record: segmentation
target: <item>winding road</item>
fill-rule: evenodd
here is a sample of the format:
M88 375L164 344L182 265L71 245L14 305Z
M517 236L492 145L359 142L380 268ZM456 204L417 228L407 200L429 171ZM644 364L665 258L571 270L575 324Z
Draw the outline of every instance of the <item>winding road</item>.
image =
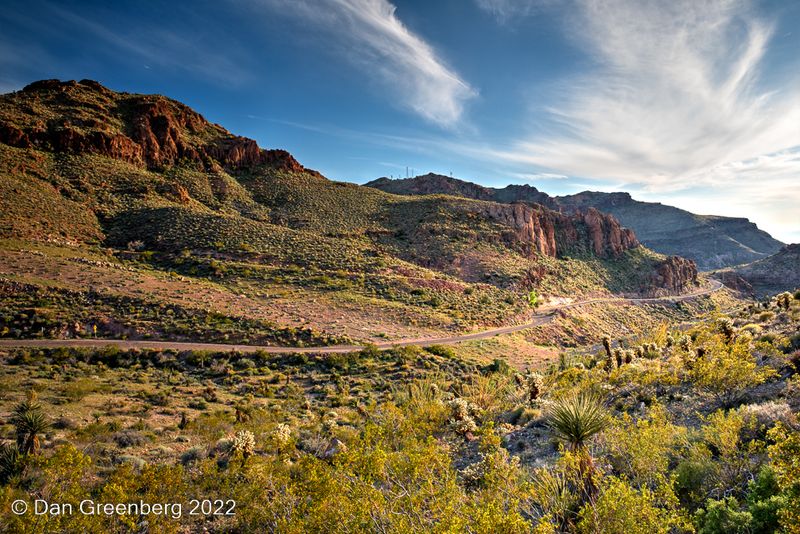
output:
M13 348L100 347L113 346L123 349L158 349L222 351L285 353L345 353L364 349L362 345L344 345L309 347L288 347L187 342L106 339L34 339L30 340L4 339L0 341L0 347ZM558 311L589 304L608 303L634 304L641 303L672 303L696 298L710 294L723 288L723 283L710 278L711 286L691 293L664 297L640 298L613 297L589 299L560 305L541 308L529 323L491 329L473 333L439 338L421 338L405 339L376 343L377 347L382 350L411 345L449 345L472 340L479 340L532 328L551 322Z

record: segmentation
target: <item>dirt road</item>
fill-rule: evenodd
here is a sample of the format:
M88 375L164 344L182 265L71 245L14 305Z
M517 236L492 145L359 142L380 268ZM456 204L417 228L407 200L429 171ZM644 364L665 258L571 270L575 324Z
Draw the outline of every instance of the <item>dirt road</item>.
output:
M98 347L115 346L121 349L158 349L222 351L285 353L344 353L360 350L364 346L354 345L344 345L313 347L287 347L184 342L102 339L57 339L11 340L0 340L0 347L15 348L29 347L38 348L73 347ZM556 312L566 309L588 304L609 303L625 303L630 304L668 302L672 303L704 296L719 290L724 286L718 281L711 279L711 287L687 294L667 297L637 298L614 297L591 299L556 306L541 308L529 323L491 329L473 333L437 338L425 338L405 339L378 343L377 348L384 349L412 345L448 345L473 340L479 340L532 328L552 321Z

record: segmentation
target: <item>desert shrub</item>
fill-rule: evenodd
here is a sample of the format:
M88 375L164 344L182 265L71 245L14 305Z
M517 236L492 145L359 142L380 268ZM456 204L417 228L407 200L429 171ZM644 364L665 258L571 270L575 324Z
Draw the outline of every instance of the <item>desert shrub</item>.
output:
M88 395L94 393L100 389L96 381L88 378L83 378L65 383L62 389L63 395L72 401L79 401L83 399Z
M630 534L666 534L677 531L689 531L689 526L674 508L659 506L657 495L647 489L636 490L622 479L615 477L608 477L603 483L600 494L595 503L587 503L580 512L577 527L578 532L594 533L601 532L616 532Z
M180 460L182 465L186 466L197 462L204 459L207 456L205 448L196 446L187 450L181 454Z
M715 493L722 495L743 494L749 481L753 479L760 469L764 459L764 442L756 439L747 439L747 435L752 433L754 420L745 418L739 410L720 410L705 418L705 425L701 428L702 444L707 447L714 457L716 468L711 480L715 485Z
M752 516L747 510L742 510L737 500L733 496L720 500L709 499L706 503L705 508L697 511L694 518L698 534L749 534Z
M779 422L790 428L798 428L798 419L786 402L770 400L759 404L750 404L742 406L738 409L746 420L752 419L754 423L753 427L758 433L752 437L763 438L767 430Z
M749 531L753 534L768 534L779 531L779 513L786 505L786 496L780 494L780 490L775 473L771 466L767 465L762 468L755 480L751 481L748 486L747 507L752 517Z
M615 472L625 477L638 487L648 487L653 489L667 477L670 464L676 460L678 453L687 443L687 432L685 428L673 424L666 409L660 405L655 405L648 410L647 417L634 421L630 415L624 414L621 419L617 420L600 436L599 443L602 457L609 461Z
M783 424L779 423L769 431L768 436L773 443L768 448L769 456L781 494L785 499L785 506L778 513L781 525L787 533L795 534L800 532L800 461L800 432L792 431Z
M727 343L719 336L712 336L703 345L702 357L700 353L693 363L690 375L691 379L699 388L712 394L724 405L728 406L743 397L747 389L760 384L776 374L775 370L769 367L759 366L751 352L749 339L741 337L737 338L731 343Z
M127 429L116 432L112 436L112 438L120 448L124 448L143 445L148 441L147 437L139 431L132 429Z
M456 358L456 354L454 350L450 347L445 345L431 345L423 348L426 351L437 356L445 358Z
M690 510L697 510L705 501L714 484L713 480L716 475L718 468L714 462L711 454L706 447L694 447L688 456L677 464L673 472L675 492L683 506Z
M131 455L119 455L114 459L115 463L129 465L138 470L142 469L148 464L145 460L137 456Z

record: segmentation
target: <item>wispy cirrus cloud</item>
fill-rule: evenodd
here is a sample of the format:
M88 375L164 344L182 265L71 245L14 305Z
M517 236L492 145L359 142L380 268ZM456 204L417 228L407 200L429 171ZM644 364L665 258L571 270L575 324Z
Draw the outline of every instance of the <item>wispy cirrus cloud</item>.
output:
M543 9L551 6L557 4L560 0L474 0L478 7L491 14L501 23L505 23L517 18L531 15L538 12Z
M384 89L404 106L428 121L443 127L453 127L461 121L467 101L477 96L477 91L444 62L431 45L409 29L396 15L396 7L386 0L262 0L262 4L280 13L292 15L347 46L349 60L371 75L377 75Z
M730 0L661 2L654 0L586 0L577 2L580 9L573 22L577 39L596 60L596 68L589 74L564 82L562 96L547 111L558 134L519 141L513 152L522 161L574 175L640 181L656 188L694 185L698 180L713 182L721 173L721 169L738 161L760 158L800 145L800 86L786 86L781 93L759 86L759 73L773 31L770 23L755 16L748 2ZM735 179L737 173L725 172L729 179Z
M736 205L739 213L772 221L785 234L800 201L800 160L800 75L775 87L767 87L764 75L775 34L775 20L763 18L758 6L749 0L670 0L563 0L559 14L563 17L566 34L592 59L592 67L579 75L554 82L557 88L547 105L533 105L532 113L538 132L492 152L492 156L537 170L599 180L622 180L631 189L654 194L685 191L687 202L693 191L706 212ZM474 0L500 20L509 13L521 14L537 2L512 3L508 0Z

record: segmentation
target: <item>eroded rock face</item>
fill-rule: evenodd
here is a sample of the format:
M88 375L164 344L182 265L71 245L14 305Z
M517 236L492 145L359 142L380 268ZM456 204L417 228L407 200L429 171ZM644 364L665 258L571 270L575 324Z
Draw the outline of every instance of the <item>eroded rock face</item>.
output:
M530 252L536 251L545 255L555 257L558 252L555 234L556 218L560 218L560 215L540 208L520 203L514 204L492 204L483 204L480 208L483 214L500 223L510 227L514 232L514 237L519 243L530 245Z
M19 148L36 148L58 152L96 154L151 168L159 168L187 161L210 171L217 165L227 169L240 169L262 165L268 165L282 170L300 172L308 171L285 150L264 150L252 139L233 135L223 128L210 122L187 106L164 97L121 94L110 91L97 82L89 80L62 82L58 80L44 80L27 85L18 95L32 100L41 99L90 108L94 112L100 112L112 119L104 123L92 119L88 120L73 116L61 117L44 123L32 121L23 125L0 122L0 142ZM115 128L111 122L122 122L122 129Z
M753 296L754 292L752 284L734 271L722 271L716 274L721 282L727 287L746 295Z
M662 288L674 292L678 292L688 287L697 283L697 267L694 261L676 256L669 256L657 266L652 281L652 285L657 288Z
M575 248L588 248L599 257L615 257L627 250L640 246L632 231L622 227L614 217L591 209L584 213L569 215L556 212L540 206L523 203L503 204L480 204L480 211L492 219L513 229L515 239L522 244L528 244L531 252L536 251L546 256L557 257ZM582 233L577 230L581 226L585 227L589 243L580 243Z
M637 247L639 243L632 230L622 227L618 221L613 216L602 213L593 208L589 208L583 215L583 221L587 228L595 255L602 257L609 256L617 256L628 249Z

